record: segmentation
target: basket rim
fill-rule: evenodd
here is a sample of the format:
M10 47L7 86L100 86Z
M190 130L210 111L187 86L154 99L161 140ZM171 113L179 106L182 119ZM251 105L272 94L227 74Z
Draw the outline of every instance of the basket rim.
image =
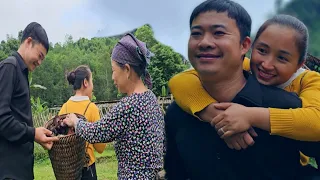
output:
M308 61L312 60L309 58L308 57L308 56L312 58L313 62L314 61L320 62L320 59L313 55L309 53L307 53L306 61L307 59L307 61L310 60Z
M56 116L60 117L64 117L68 115L69 114L71 113L65 113L63 114L57 115L52 117L52 118L45 122L43 127L47 129L49 123L53 121L53 120ZM74 133L67 135L56 135L52 137L57 137L61 138L66 137L73 136L76 134ZM72 113L75 114L79 119L79 116L85 119L86 119L84 115L76 113Z

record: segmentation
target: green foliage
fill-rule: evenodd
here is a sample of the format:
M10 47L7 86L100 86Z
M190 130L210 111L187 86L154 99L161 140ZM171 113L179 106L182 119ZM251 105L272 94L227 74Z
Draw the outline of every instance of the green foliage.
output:
M39 97L36 98L33 96L32 95L30 99L32 108L32 113L33 115L37 115L42 113L48 110L48 107L46 105L47 103L42 101Z
M186 69L187 69L188 66L184 63L181 55L173 51L174 50L170 47L159 43L157 44L151 48L151 50L155 55L156 56L152 57L150 68L150 73L153 80L154 85L153 86L153 92L157 95L161 95L161 92L162 86L166 86L170 78L174 75Z
M147 43L147 46L150 48L154 46L158 43L156 39L154 38L154 34L150 25L143 25L142 27L138 28L136 32L135 31L135 36L140 40Z
M47 88L41 85L37 84L33 84L33 81L32 74L30 71L29 75L28 80L29 78L29 84L30 88L37 89L41 89L46 90Z
M2 40L0 44L0 61L4 60L5 59L9 56L15 51L18 49L20 42L18 39L14 38L11 36L7 35L7 37L6 41Z
M175 74L180 72L188 68L189 64L185 63L183 56L178 53L174 52L174 50L170 47L160 43L154 38L154 34L150 25L145 25L141 27L136 30L135 35L138 39L146 42L149 48L155 55L155 56L151 58L151 63L149 69L150 74L152 78L153 84L153 92L158 96L162 95L162 87L167 85L168 80Z
M75 68L80 65L88 65L92 71L94 79L94 92L93 101L99 101L114 100L123 97L114 85L112 80L111 59L111 53L113 48L121 36L97 38L88 39L84 38L75 41L71 35L66 35L64 43L58 43L54 44L50 43L50 50L47 55L41 66L29 76L30 84L31 96L38 98L33 98L34 108L41 109L41 105L50 107L63 104L73 93L72 87L68 83L66 79L66 74ZM148 46L155 55L151 60L151 64L149 68L153 81L154 86L153 90L157 95L161 95L162 86L166 86L168 80L175 74L186 69L187 65L183 60L184 58L179 54L173 51L173 49L160 43L154 37L153 29L148 25L144 25L135 31L135 35L141 40L146 42ZM7 36L7 40L0 43L0 58L2 60L9 56L12 52L17 50L20 44L21 30L16 39L11 36Z
M318 169L318 165L314 157L313 159L312 156L309 160L309 164L313 167L317 169Z
M32 93L38 95L41 99L45 99L49 104L50 106L55 105L60 105L66 101L73 93L72 88L68 83L66 79L66 74L80 65L85 64L91 68L94 80L94 96L96 101L116 99L116 89L113 84L111 77L111 58L110 51L117 41L109 38L95 38L90 40L83 38L78 41L73 43L73 39L69 36L67 41L64 45L58 44L49 52L44 63L34 72L34 77L37 82L48 88L45 93L39 90L33 90Z
M34 160L38 163L45 161L48 159L49 159L48 151L43 148L40 144L36 143L34 143Z
M92 97L91 100L92 102L96 102L96 95L95 97L94 93L92 93Z
M167 95L167 91L165 86L162 86L162 91L161 95L162 97L166 97Z
M48 107L46 106L46 102L44 102L38 97L36 98L33 96L32 95L30 99L31 103L32 113L33 115L37 115L42 113L48 110ZM29 78L28 76L30 89L39 89L46 90L47 88L41 85L37 84L33 84L33 82L32 73L29 73Z

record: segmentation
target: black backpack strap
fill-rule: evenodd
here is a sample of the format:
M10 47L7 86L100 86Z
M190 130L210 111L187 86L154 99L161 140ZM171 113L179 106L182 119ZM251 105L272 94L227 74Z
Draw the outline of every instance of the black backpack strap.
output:
M5 64L12 64L16 69L18 65L18 64L17 60L15 56L9 56L9 57L5 59L2 61L0 61L0 67L4 65ZM14 87L16 87L18 79L18 76L16 76L16 78L14 82ZM14 88L14 91L16 91L16 88Z
M88 164L90 160L90 158L87 152L88 148L90 144L91 143L86 142L87 144L85 148L85 152L86 158L85 157L86 161L86 165L88 169L89 167L89 165ZM83 115L84 117L86 113L88 108L92 102L90 101L86 107L85 111L84 111Z
M92 102L89 102L87 106L86 107L85 111L84 111L83 115L84 117L86 113L89 106ZM67 108L67 103L65 103L66 115L68 113Z
M16 68L18 63L16 57L14 56L9 56L9 57L5 59L2 61L1 62L1 63L6 64L13 64Z
M300 91L302 87L302 82L305 76L305 75L310 71L306 70L307 72L303 74L302 78L300 80Z
M67 101L65 104L66 113L66 115L68 111L67 110Z
M83 114L84 117L86 113L89 106L92 102L90 101L87 106Z

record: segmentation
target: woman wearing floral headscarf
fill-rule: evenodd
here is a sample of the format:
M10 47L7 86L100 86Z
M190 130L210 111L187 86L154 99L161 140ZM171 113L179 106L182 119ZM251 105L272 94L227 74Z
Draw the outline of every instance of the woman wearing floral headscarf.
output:
M112 110L99 121L95 123L89 123L77 118L74 114L70 114L64 121L68 126L74 126L76 130L76 134L82 137L87 141L91 143L106 142L116 141L115 148L118 161L118 179L155 179L157 172L161 170L163 166L164 140L164 122L161 109L153 92L146 87L143 82L142 77L149 88L152 87L151 78L146 69L152 54L147 48L145 43L137 39L131 34L126 34L115 46L112 53L112 78L116 87L123 93L128 95L121 99L112 109Z

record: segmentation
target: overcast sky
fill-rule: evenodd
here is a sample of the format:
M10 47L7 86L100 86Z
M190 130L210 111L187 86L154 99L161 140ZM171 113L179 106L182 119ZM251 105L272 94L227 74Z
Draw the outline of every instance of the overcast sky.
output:
M75 41L81 37L89 38L99 36L109 36L122 33L148 23L152 26L157 40L172 47L178 52L186 56L187 52L187 44L189 33L188 23L191 12L198 4L204 0L114 0L56 0L52 1L46 0L1 0L0 5L0 21L2 25L0 29L0 40L5 40L7 34L12 35L16 37L19 30L23 30L27 24L33 21L39 22L46 30L51 43L64 42L66 34L71 34ZM265 21L267 16L274 11L274 0L234 0L240 4L248 11L252 18L254 32Z

